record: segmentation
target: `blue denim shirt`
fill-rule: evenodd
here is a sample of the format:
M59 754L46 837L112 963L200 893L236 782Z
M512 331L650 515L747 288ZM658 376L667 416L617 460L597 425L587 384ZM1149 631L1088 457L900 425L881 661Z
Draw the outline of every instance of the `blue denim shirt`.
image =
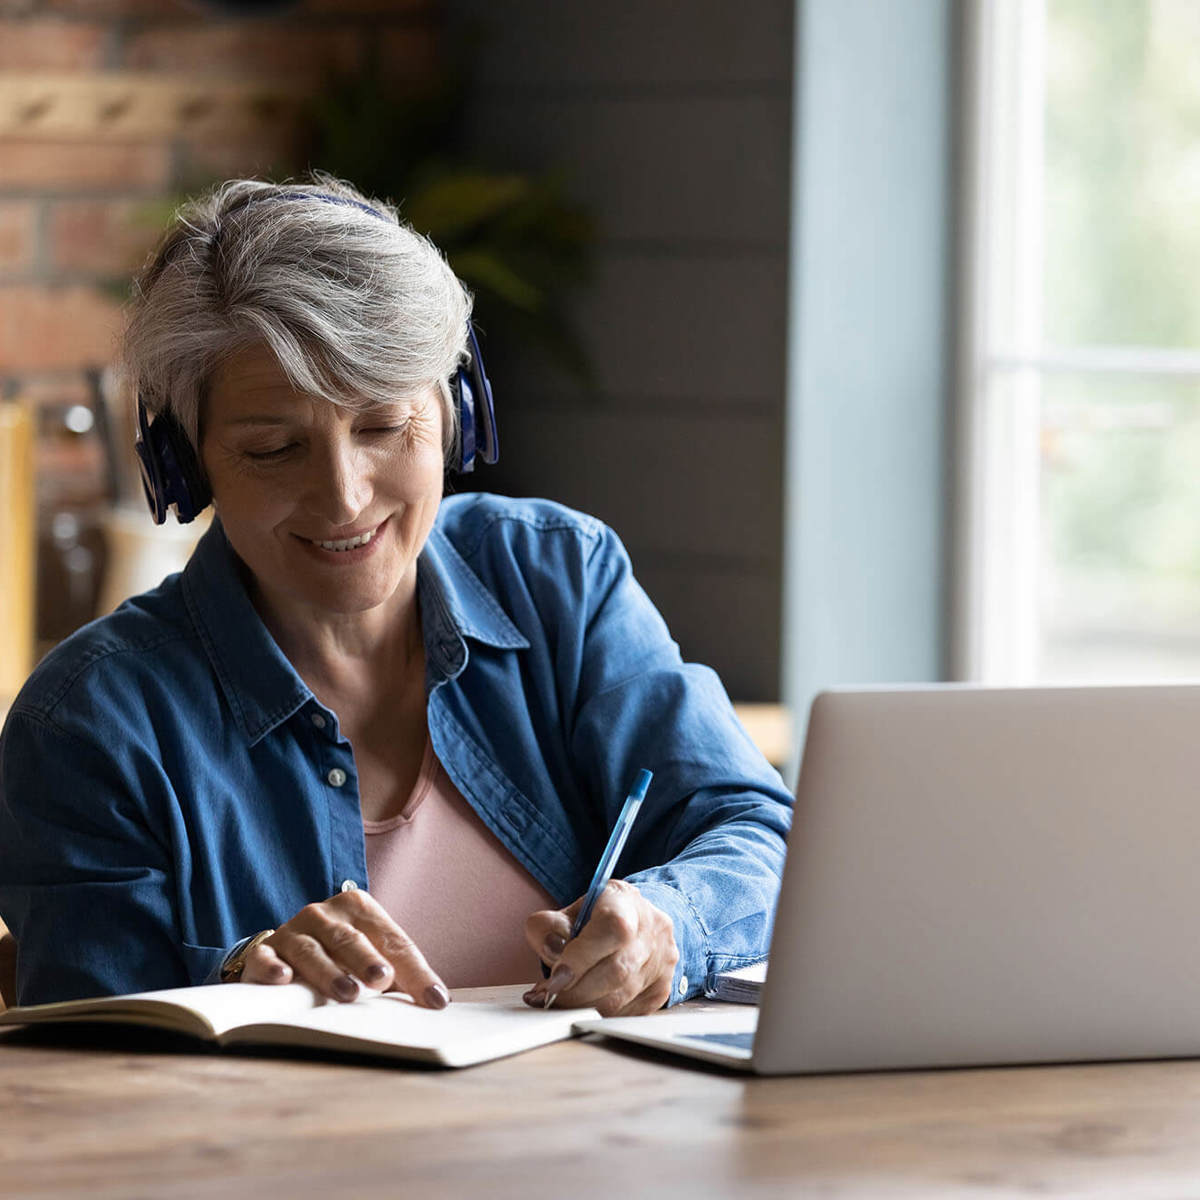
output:
M369 888L354 754L334 712L322 706L277 646L253 606L224 533L216 521L183 571L67 639L38 666L11 708L0 742L0 915L18 937L18 999L24 1003L197 984L211 978L229 947L250 933L278 925L351 882ZM742 729L714 672L683 661L660 616L634 578L621 542L600 522L555 504L472 494L445 499L417 566L425 652L428 727L435 752L457 788L500 841L562 906L583 894L636 771L648 766L655 778L617 870L671 918L680 955L671 1000L698 994L715 972L759 959L767 952L791 811L791 795Z

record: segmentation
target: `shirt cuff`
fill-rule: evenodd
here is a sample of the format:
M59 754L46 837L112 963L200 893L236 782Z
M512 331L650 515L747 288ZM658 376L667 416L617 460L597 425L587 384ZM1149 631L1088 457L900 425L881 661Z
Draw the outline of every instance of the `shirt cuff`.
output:
M698 918L684 894L671 884L651 879L641 880L635 875L627 878L650 903L668 915L672 921L674 938L679 955L672 982L671 994L666 1006L671 1006L690 998L702 995L705 987L709 957L708 939Z

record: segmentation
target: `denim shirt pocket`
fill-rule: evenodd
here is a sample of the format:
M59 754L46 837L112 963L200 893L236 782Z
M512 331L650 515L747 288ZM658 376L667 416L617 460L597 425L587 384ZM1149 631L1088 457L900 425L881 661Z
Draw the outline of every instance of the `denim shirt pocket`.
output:
M215 947L194 945L185 942L181 944L182 957L187 971L189 985L193 986L219 982L217 972L228 951L228 947Z

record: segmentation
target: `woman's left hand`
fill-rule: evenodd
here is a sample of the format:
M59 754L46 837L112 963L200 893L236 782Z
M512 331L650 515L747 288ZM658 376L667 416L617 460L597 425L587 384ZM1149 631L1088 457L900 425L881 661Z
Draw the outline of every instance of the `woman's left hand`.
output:
M556 1005L567 1007L595 1007L603 1017L647 1014L661 1008L669 999L678 955L671 918L644 898L634 884L612 879L598 900L587 924L576 939L568 941L572 923L583 902L583 896L564 909L533 912L526 922L526 939L552 972L549 980L538 981L523 997L533 1007L543 1007L547 992L557 993Z

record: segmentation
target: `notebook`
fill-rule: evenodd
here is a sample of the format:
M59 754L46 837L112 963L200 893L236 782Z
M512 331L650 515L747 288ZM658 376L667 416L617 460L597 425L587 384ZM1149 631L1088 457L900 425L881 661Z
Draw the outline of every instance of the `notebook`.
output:
M768 965L766 960L746 966L722 972L716 975L711 987L706 990L706 996L711 999L746 1004L758 1004Z
M763 1074L1200 1056L1200 956L1195 952L1200 876L1200 685L1006 689L948 686L824 692L813 704L797 791L797 806L760 1007L716 1014L675 1011L661 1016L580 1023L596 1032Z
M462 1067L509 1055L571 1037L580 1018L597 1015L594 1009L534 1009L520 999L527 985L455 990L453 1003L441 1011L418 1007L403 992L376 993L363 988L359 998L347 1004L328 1001L299 982L275 986L238 983L196 986L12 1008L0 1014L0 1025L107 1023L145 1026L184 1034L223 1046L252 1045L336 1051Z

